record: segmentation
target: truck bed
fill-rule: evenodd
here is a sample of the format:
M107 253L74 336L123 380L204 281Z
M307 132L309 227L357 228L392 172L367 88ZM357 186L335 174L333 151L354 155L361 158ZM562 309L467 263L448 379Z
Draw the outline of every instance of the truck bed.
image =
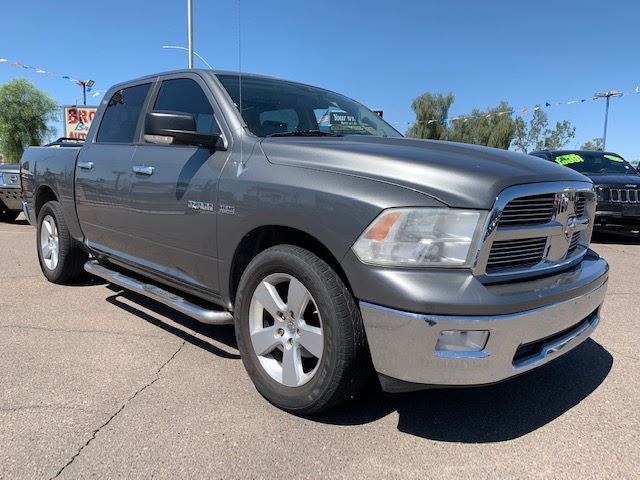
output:
M74 179L76 162L81 146L61 148L55 146L51 147L31 147L26 150L21 160L23 176L24 199L26 203L29 222L35 224L40 207L46 202L50 192L55 192L62 206L65 217L68 221L71 234L76 238L81 238L81 233L76 214L74 198Z

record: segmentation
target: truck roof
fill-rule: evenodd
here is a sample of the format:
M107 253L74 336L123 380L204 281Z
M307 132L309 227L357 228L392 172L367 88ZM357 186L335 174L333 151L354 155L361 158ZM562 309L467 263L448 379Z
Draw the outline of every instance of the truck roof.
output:
M186 73L196 73L204 75L230 75L237 76L241 75L246 78L257 78L277 80L285 82L328 90L318 86L274 76L247 72L241 72L228 70L206 69L197 69L180 69L155 73L131 79L113 85L108 89L111 90L117 87L125 86L129 84L145 80L151 80L157 77Z

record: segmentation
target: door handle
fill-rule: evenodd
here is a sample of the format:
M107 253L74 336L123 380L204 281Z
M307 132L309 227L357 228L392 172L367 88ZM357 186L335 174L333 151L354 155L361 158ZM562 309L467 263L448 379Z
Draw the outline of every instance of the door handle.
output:
M93 162L85 161L78 161L77 164L80 169L89 170L93 169L94 165L94 163Z
M154 167L150 166L146 166L138 165L132 167L132 171L137 174L147 175L149 176L153 174L154 172Z

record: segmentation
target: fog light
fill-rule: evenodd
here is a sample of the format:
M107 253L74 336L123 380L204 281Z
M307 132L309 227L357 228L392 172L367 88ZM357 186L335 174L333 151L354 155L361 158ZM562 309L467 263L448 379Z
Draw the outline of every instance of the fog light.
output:
M486 345L489 335L489 331L483 330L477 331L445 331L441 332L436 345L436 351L455 352L477 352L483 350Z

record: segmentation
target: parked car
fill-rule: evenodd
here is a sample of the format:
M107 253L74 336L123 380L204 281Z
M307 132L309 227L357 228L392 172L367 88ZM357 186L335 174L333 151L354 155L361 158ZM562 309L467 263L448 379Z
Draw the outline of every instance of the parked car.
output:
M0 164L0 222L14 222L22 211L22 200L19 164Z
M589 248L596 201L589 179L570 169L512 152L469 145L404 138L378 115L347 97L316 87L268 77L204 70L186 70L148 76L112 87L105 95L83 147L27 149L23 159L26 210L37 225L37 246L41 270L51 282L65 283L86 271L158 301L208 324L234 323L239 350L249 376L263 396L282 409L300 414L316 413L354 395L376 371L384 391L412 390L434 386L468 386L494 383L534 369L566 353L587 339L598 323L608 279L608 263Z
M640 175L636 169L621 156L613 152L569 150L562 150L550 151L546 150L531 152L530 154L568 167L587 176L593 181L597 195L596 223L603 226L613 224L640 227Z

